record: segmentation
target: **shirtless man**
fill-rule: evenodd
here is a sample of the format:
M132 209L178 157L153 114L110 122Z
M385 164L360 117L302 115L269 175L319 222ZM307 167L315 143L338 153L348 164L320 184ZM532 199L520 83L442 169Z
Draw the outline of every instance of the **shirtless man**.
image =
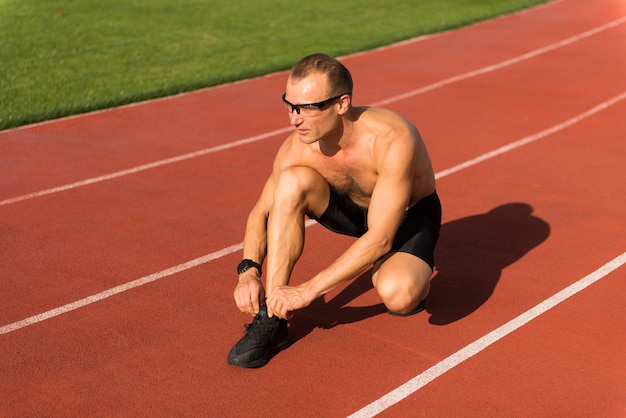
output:
M415 126L398 114L381 108L355 107L351 104L353 83L349 72L338 60L323 54L315 54L304 58L294 66L288 79L283 100L294 129L278 151L271 174L248 218L244 241L243 260L238 266L239 280L233 295L238 309L255 317L242 338L231 350L226 362L243 367L260 367L267 363L272 354L287 347L287 317L291 312L302 308L373 266L372 283L391 314L405 316L421 311L430 288L429 282L434 264L433 253L441 222L441 207L435 188L435 177L428 152ZM303 251L305 215L333 231L357 237L353 244L329 266L302 284L288 286L294 265ZM263 261L266 260L266 280L264 288L261 279Z

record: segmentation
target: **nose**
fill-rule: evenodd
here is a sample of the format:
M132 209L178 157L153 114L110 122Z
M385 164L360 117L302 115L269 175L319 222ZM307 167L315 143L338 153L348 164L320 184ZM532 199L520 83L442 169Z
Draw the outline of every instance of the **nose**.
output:
M290 123L292 126L296 126L302 123L303 119L301 115L299 114L294 110L293 110L289 113Z

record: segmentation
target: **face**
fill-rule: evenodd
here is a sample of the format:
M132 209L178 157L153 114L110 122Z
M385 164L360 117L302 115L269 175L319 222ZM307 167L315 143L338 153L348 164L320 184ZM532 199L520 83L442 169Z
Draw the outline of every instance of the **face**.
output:
M344 112L341 98L326 102L331 96L326 74L314 73L302 79L294 80L290 78L287 83L284 99L289 116L291 125L295 127L301 141L308 144L313 143L331 135L336 129ZM312 106L296 106L300 104L318 104L325 102L321 107Z

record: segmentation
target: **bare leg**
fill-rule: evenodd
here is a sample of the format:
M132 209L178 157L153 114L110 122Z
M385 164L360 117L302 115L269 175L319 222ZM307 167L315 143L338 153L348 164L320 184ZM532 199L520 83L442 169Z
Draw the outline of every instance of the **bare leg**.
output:
M267 222L267 265L266 294L271 295L276 286L287 285L294 266L302 252L304 243L304 216L308 213L318 217L327 209L330 193L328 183L319 173L312 169L304 167L292 167L282 172L277 182ZM245 335L233 346L227 357L227 363L241 367L254 368L263 366L268 362L272 354L285 349L289 346L287 320L272 314L268 305L262 305L251 323L247 326Z
M304 244L304 219L306 212L319 217L327 208L330 192L327 181L315 170L305 167L292 167L281 173L274 195L274 199L268 220L267 235L268 242L266 292L268 296L275 287L288 284L294 265L301 255Z
M410 254L398 252L387 256L375 264L372 279L373 284L388 309L393 312L400 314L406 314L416 307L428 295L430 288L430 278L432 274L432 270L428 264L419 258Z

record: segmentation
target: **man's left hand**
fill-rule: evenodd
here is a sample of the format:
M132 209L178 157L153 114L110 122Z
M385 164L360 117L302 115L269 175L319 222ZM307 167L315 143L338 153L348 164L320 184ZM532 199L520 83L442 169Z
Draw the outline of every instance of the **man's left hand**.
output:
M301 286L280 286L273 289L272 293L267 298L266 303L268 310L268 316L272 316L275 315L280 318L287 319L288 312L307 307L309 304L305 297L304 290Z

